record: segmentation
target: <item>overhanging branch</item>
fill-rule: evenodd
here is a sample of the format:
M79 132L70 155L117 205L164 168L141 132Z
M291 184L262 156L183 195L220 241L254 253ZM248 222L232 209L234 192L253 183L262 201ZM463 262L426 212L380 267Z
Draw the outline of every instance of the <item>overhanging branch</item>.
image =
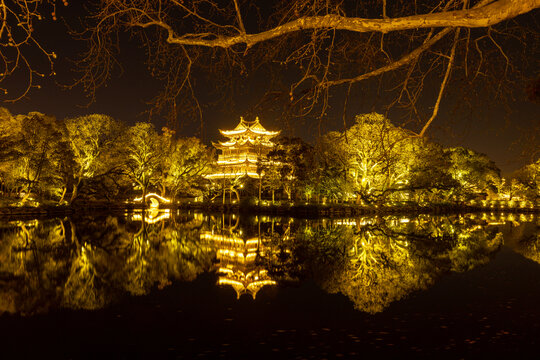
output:
M143 27L156 26L163 28L169 33L167 41L172 44L191 46L216 47L228 48L241 44L251 47L258 43L270 40L288 34L304 30L309 30L331 28L331 29L363 33L368 32L380 32L384 33L423 28L450 27L461 27L470 28L491 26L506 20L528 12L540 7L540 0L499 0L485 5L468 9L409 16L397 18L369 19L343 16L335 14L329 14L322 16L308 16L299 18L268 30L253 34L237 34L232 36L212 34L189 34L179 35L174 32L168 24L159 20L138 24Z

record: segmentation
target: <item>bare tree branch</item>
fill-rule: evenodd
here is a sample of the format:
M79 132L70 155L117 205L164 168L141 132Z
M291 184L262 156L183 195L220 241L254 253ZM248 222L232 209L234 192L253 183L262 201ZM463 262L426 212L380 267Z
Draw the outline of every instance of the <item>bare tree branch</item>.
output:
M242 35L226 36L208 33L178 35L170 25L160 20L156 20L138 23L137 25L143 27L157 26L167 31L168 35L167 41L172 44L191 46L220 47L225 48L244 43L248 48L258 43L270 40L291 33L304 30L323 29L331 29L355 32L380 32L384 33L414 29L440 27L465 27L469 28L482 27L487 27L528 12L540 7L540 0L498 0L482 7L470 9L410 16L399 18L374 19L352 18L334 14L329 14L322 16L302 17L287 23L259 33Z
M56 20L56 6L57 0L0 0L0 85L0 91L8 97L2 101L14 102L24 98L32 88L37 88L41 86L36 84L36 79L55 74L53 65L57 54L44 48L35 31L35 24L50 16L52 20ZM18 74L25 75L26 81L17 80L15 86L3 84ZM40 60L35 60L39 56L45 60L46 66L42 65ZM16 89L8 92L8 87ZM64 5L67 5L67 1L63 0Z
M455 33L454 41L449 58L447 67L444 78L441 84L436 102L431 116L422 129L419 134L420 137L424 135L426 131L432 122L436 117L438 113L441 100L449 78L452 68L454 62L456 47L459 37L460 29L458 28Z

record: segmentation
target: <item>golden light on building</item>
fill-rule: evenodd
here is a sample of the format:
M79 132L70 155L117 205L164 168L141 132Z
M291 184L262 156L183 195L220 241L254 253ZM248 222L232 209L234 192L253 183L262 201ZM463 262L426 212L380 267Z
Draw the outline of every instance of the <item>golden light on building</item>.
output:
M268 131L261 125L258 116L253 122L246 121L241 117L238 125L232 130L219 130L222 135L229 140L212 144L213 146L221 152L217 161L218 169L215 173L205 176L210 179L223 178L236 178L244 176L257 178L261 175L258 171L258 163L263 160L275 145L271 140L275 136L279 135L280 131Z

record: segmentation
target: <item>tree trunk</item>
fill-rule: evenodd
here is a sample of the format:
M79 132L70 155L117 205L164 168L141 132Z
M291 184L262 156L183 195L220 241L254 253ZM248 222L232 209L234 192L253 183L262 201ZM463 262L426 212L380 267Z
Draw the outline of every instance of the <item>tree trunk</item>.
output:
M223 196L222 203L225 204L226 189L225 188L225 176L223 179Z
M69 202L70 206L71 205L73 201L77 198L78 194L79 183L75 184L74 184L71 196Z
M148 185L144 184L142 186L142 203L143 211L146 207L146 200L147 186ZM144 210L143 212L143 220L144 218Z
M258 193L259 203L259 205L261 201L262 185L262 178L260 174L259 177L259 189Z
M61 204L63 201L67 190L67 186L64 186L64 187L61 197L58 202L58 204Z

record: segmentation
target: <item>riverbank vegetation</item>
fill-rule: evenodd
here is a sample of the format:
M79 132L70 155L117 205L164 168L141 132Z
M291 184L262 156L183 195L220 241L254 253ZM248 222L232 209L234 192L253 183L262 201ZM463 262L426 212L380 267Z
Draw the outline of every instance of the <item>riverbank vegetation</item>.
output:
M347 204L353 206L396 206L400 204L472 204L485 207L492 201L504 200L518 207L532 207L540 200L540 159L507 178L501 177L499 169L487 156L462 147L446 148L394 125L385 116L375 113L358 115L354 125L344 132L328 132L314 144L309 144L298 138L281 138L272 152L258 163L260 179L242 178L212 182L204 177L215 168L215 152L195 138L182 138L167 128L157 131L151 123L140 123L130 126L106 115L90 115L62 120L36 112L25 115L11 115L7 109L0 109L0 171L2 206L68 205L100 201L126 203L152 192L177 202L181 200L252 205Z

